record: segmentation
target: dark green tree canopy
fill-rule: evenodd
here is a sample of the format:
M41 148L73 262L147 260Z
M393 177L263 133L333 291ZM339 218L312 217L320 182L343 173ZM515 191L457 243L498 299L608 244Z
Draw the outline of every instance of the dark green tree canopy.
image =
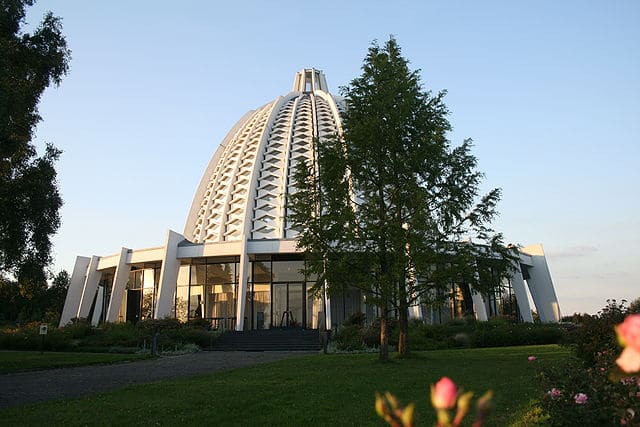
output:
M70 53L63 35L60 19L48 12L37 28L30 34L22 31L25 21L25 8L34 4L32 0L0 0L0 274L12 274L20 280L27 277L31 280L44 278L44 270L51 260L51 237L60 226L59 210L62 204L56 181L56 171L54 165L61 153L49 143L39 157L32 141L36 126L41 119L37 107L44 90L52 84L58 85L68 70Z

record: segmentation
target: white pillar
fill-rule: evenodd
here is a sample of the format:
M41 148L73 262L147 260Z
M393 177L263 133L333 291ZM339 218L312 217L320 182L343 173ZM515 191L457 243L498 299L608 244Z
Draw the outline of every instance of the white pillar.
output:
M77 317L83 290L88 267L91 259L87 257L78 256L76 259L70 280L69 286L60 320L59 327L62 327L70 323L71 319Z
M169 230L166 238L161 268L158 293L156 304L156 310L154 314L154 319L162 319L170 316L172 308L175 302L175 297L179 267L180 267L180 262L177 257L178 247L179 243L186 239L184 236L173 231Z
M118 317L131 267L127 262L128 253L128 249L122 246L119 256L113 281L113 285L109 304L106 319L107 322L114 322L118 321Z
M331 315L331 305L330 298L326 290L327 286L326 279L325 282L323 291L324 293L325 306L326 310L325 315L325 325L327 330L331 330L332 326Z
M79 305L78 316L80 318L88 318L92 303L93 303L101 276L101 272L97 270L100 257L92 255L88 269L81 300Z
M96 303L94 309L93 315L91 321L91 326L98 326L103 308L104 293L105 289L103 286L99 286L98 291L96 297Z
M477 320L482 321L487 321L488 317L487 313L486 306L483 296L479 293L475 292L473 288L470 289L472 296L472 300L474 308L474 312Z
M522 248L522 252L531 256L533 268L528 269L530 279L526 280L540 319L544 323L553 322L560 322L561 316L557 298L543 248L541 244L537 244Z
M510 279L512 287L515 293L516 299L520 313L524 322L533 322L533 319L525 286L523 277L521 271L520 263L515 260L514 270Z
M246 305L246 299L248 282L249 268L250 264L249 257L247 253L247 244L246 237L242 245L242 250L240 256L237 291L236 295L237 299L236 316L236 322L235 331L244 331L244 321Z

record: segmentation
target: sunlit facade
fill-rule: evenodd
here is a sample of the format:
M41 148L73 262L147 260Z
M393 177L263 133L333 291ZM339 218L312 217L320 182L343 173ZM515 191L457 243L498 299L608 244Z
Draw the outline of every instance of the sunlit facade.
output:
M343 294L330 296L310 290L316 278L304 276L304 257L296 248L297 233L290 222L287 204L288 196L296 191L293 172L299 162L314 159L313 140L326 138L341 132L340 114L346 107L342 99L329 93L324 74L317 69L304 69L296 74L292 91L244 115L225 137L206 168L193 200L183 233L168 231L164 246L137 250L122 247L119 252L110 256L77 257L60 324L65 325L74 317L89 318L94 325L100 322L135 322L146 319L171 317L183 320L203 319L215 328L242 330L279 327L328 328L339 324L353 313L364 312L369 319L376 317L375 309L368 305L358 290L346 290ZM520 260L511 278L499 295L484 297L463 285L452 284L452 301L440 307L414 306L410 316L432 323L439 323L472 311L480 321L496 315L512 315L524 321L532 321L528 289L542 322L559 321L560 313L552 281L541 244L520 249Z

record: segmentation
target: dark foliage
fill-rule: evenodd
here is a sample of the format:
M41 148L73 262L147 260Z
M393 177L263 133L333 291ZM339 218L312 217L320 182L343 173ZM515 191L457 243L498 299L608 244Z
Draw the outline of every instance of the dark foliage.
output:
M71 323L63 328L50 328L45 340L44 350L63 351L116 352L134 352L144 349L150 350L154 335L157 334L158 350L163 351L181 350L186 345L194 344L201 348L210 347L214 343L217 333L213 331L208 331L200 327L185 324L175 319L151 320L140 321L135 326L130 323L106 323L97 328L91 326L87 320L74 318ZM40 350L41 338L38 332L39 322L34 322L21 327L6 327L0 331L0 349L7 350Z
M410 323L409 332L411 337L410 348L417 351L456 348L504 347L509 346L554 344L564 343L566 335L565 328L555 324L516 323L500 319L493 319L487 322L478 322L474 320L457 320L445 324L429 325L420 322ZM379 323L375 322L371 325L346 324L339 329L334 337L337 348L341 350L358 350L366 347L375 348L379 346ZM391 325L391 333L393 338L397 338L399 332L398 323L394 321Z
M70 54L64 38L60 19L48 12L38 27L30 34L23 31L25 9L33 4L33 0L0 0L0 279L3 287L18 285L20 296L30 301L36 301L46 288L47 275L46 269L51 261L51 236L58 230L60 223L59 211L62 201L58 188L54 165L60 154L59 150L47 143L43 153L39 157L32 141L36 126L41 119L37 107L44 90L52 84L58 85L68 69ZM41 305L35 304L32 309L22 307L18 313L8 310L3 315L12 318L44 316ZM16 298L16 293L12 290L2 289L3 305Z

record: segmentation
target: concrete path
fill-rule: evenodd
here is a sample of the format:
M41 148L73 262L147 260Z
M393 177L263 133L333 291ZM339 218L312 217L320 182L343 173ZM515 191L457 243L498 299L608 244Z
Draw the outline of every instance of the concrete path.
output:
M81 397L90 394L108 391L131 385L186 377L274 361L297 355L310 354L303 352L200 352L192 354L108 365L99 365L0 375L0 409L20 405L56 399Z

